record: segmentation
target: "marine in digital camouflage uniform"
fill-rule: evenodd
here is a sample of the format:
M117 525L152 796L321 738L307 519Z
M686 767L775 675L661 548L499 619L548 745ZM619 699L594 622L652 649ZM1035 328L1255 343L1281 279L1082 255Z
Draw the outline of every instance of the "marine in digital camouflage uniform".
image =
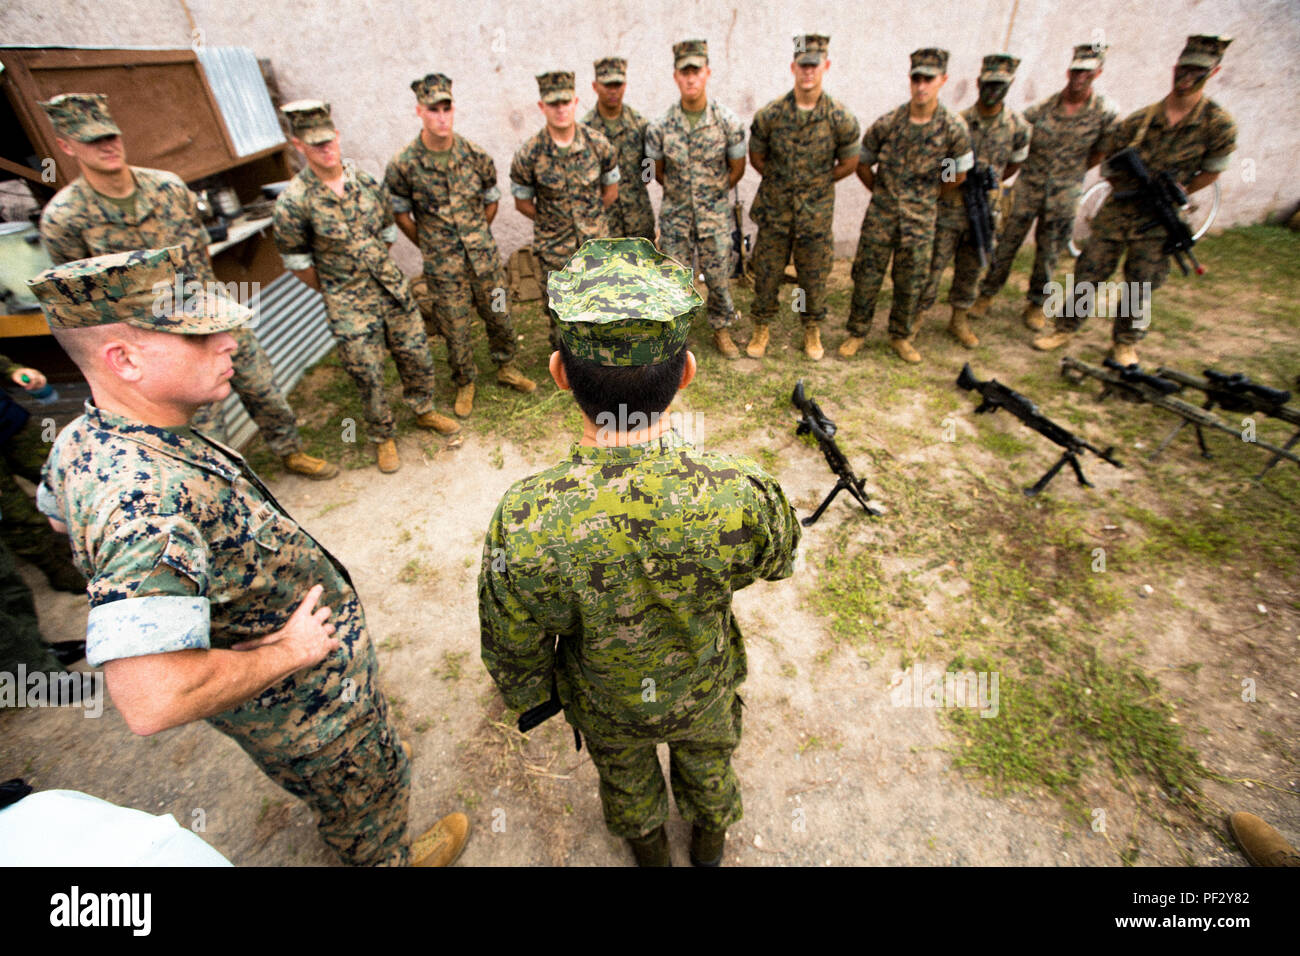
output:
M693 824L692 860L711 865L721 861L725 829L742 817L740 789L730 758L741 734L741 704L736 690L747 674L744 642L731 608L731 594L759 579L776 580L791 575L801 526L778 483L749 458L697 450L671 429L670 418L657 415L694 374L694 356L684 350L690 322L702 307L688 271L639 238L588 242L551 283L552 302L560 318L563 352L552 357L552 374L561 388L571 387L584 413L584 434L561 464L515 483L499 503L486 535L479 584L482 659L510 708L521 711L548 701L555 686L567 719L581 734L599 774L602 806L609 831L632 842L639 863L667 864L667 793L654 746L668 742L673 793L682 817ZM632 367L644 369L634 385L595 394L587 376ZM659 372L657 392L648 382Z
M673 44L674 79L682 96L664 115L647 125L645 155L654 161L656 180L664 187L659 216L659 249L689 267L696 263L708 289L707 319L714 333L714 344L727 359L737 358L739 353L727 329L738 319L730 292L733 220L730 192L745 173L745 127L730 109L707 97L707 82L711 74L706 40L694 39Z
M1029 328L1040 329L1046 324L1041 311L1059 259L1068 246L1087 170L1101 161L1104 141L1118 114L1113 102L1091 89L1095 79L1102 71L1106 47L1098 44L1076 45L1067 76L1067 86L1060 92L1026 109L1023 117L1032 125L1030 152L1009 195L1010 209L996 235L994 255L969 314L976 317L985 315L1010 274L1014 258L1035 220L1035 254L1022 318Z
M577 102L572 71L553 71L536 75L540 97L538 105L546 118L546 125L515 151L510 168L511 191L517 211L534 221L532 251L545 275L560 269L584 241L610 235L608 211L616 204L621 178L617 152L601 132L575 121ZM556 318L543 282L543 299L548 312L552 348L558 345Z
M237 453L185 425L196 404L223 395L234 341L227 331L252 317L250 310L211 292L168 311L154 307L154 283L172 281L187 255L176 247L91 258L48 270L30 281L56 337L85 373L95 401L56 440L37 496L40 509L69 533L76 562L88 579L87 661L103 669L115 703L134 732L149 734L205 716L211 726L235 740L266 773L313 808L323 840L349 865L405 864L411 855L404 841L409 800L409 766L377 683L377 663L360 602L346 569L291 518ZM156 384L146 397L99 359L98 351L115 340L130 350L143 334L151 348L134 356ZM111 395L116 412L100 406L101 395Z
M620 173L618 199L608 211L609 233L612 237L642 237L653 241L655 237L655 220L647 186L649 179L644 143L647 121L639 112L623 103L626 84L627 60L619 57L606 57L594 62L593 90L597 97L597 104L583 116L582 123L605 136L616 151Z
M750 129L750 164L763 176L749 216L760 226L751 263L754 275L753 336L746 349L751 358L763 356L769 339L768 325L777 312L781 280L787 262L793 257L800 298L792 302L805 328L804 351L816 361L823 356L819 327L826 314L826 286L833 260L833 221L835 182L853 173L858 161L859 122L847 108L821 90L827 68L829 36L811 34L794 37L794 58L790 68L796 84L789 93L763 107L755 116Z
M1204 84L1220 70L1222 57L1232 38L1210 35L1189 36L1174 68L1172 90L1165 98L1125 118L1111 129L1104 150L1108 156L1132 146L1152 176L1166 172L1190 195L1211 185L1228 166L1236 144L1237 128L1229 112L1204 94ZM1167 237L1162 227L1149 228L1151 216L1132 195L1137 181L1104 163L1102 171L1114 187L1092 221L1090 235L1075 267L1076 296L1109 280L1123 258L1123 278L1132 292L1113 318L1111 357L1125 366L1139 362L1134 345L1145 336L1152 317L1146 291L1161 287L1169 274L1170 258L1163 249ZM1056 320L1055 333L1036 339L1033 346L1047 351L1064 345L1095 309L1095 299L1080 299L1074 310L1064 308Z
M387 188L341 157L329 106L321 101L303 100L281 106L293 130L295 144L308 162L276 200L273 233L285 266L322 293L341 362L361 393L370 441L375 444L379 470L392 473L400 466L395 444L396 425L386 397L383 378L385 357L392 353L407 404L417 413L416 425L449 434L459 431L459 424L434 411L434 368L423 321L408 281L388 251L398 232Z
M446 338L453 380L458 389L455 411L461 417L471 414L477 370L473 359L470 329L470 304L484 322L498 381L529 393L537 387L516 368L517 341L509 312L507 285L499 251L490 229L500 198L494 161L482 148L453 132L454 108L451 78L436 72L411 83L423 127L418 137L390 161L384 176L398 227L419 247L423 256L423 274L432 293L439 329Z
M973 165L969 134L964 120L937 100L939 88L946 82L947 50L926 47L911 53L911 100L877 119L863 136L857 174L871 193L852 270L854 285L847 327L848 337L839 348L841 357L852 357L862 345L874 319L876 300L892 258L892 296L888 331L894 351L908 363L922 360L910 343L914 332L917 300L927 277L941 189L955 191Z
M107 97L101 94L65 94L41 104L52 122L64 151L78 160L83 174L58 193L45 207L39 227L46 247L56 264L116 252L180 245L186 250L188 276L204 284L217 282L207 250L208 239L194 195L178 176L166 171L126 166L119 130L108 111ZM335 477L338 467L304 453L294 414L274 380L274 369L251 328L241 327L232 332L239 346L232 385L269 447L290 470L318 481ZM223 441L225 436L217 405L200 408L193 425ZM120 199L102 191L120 181L134 181L134 191Z
M1014 175L1029 154L1032 128L1020 114L1006 106L1004 101L1020 60L1007 54L994 54L984 57L978 85L979 93L976 103L961 113L969 130L976 169L987 167L992 170L997 184L988 194L987 201L996 221L1003 181ZM917 304L918 316L934 306L941 276L949 264L955 262L953 280L948 299L952 312L948 329L965 347L972 348L979 344L967 321L967 313L975 301L981 270L978 251L973 243L962 192L941 194L934 243L928 277Z

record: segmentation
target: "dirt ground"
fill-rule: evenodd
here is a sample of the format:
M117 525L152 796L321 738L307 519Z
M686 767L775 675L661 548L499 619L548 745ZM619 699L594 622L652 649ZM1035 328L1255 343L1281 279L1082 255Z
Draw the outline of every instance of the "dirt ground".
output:
M890 623L915 639L963 614L971 583L951 567L926 568L898 555L917 521L939 520L893 499L884 518L869 520L841 497L803 538L801 567L789 581L757 584L737 596L735 610L750 651L744 737L736 756L746 816L729 834L728 862L740 865L1118 865L1131 834L1140 846L1138 865L1242 865L1220 826L1156 820L1106 774L1090 773L1068 801L1044 788L1010 793L952 765L957 731L936 708L895 706L890 693L902 677L897 650L858 653L835 639L817 599L824 557L846 546L874 551L891 580L905 579L925 597ZM351 570L379 650L381 681L415 757L410 824L416 832L450 810L466 810L474 828L460 865L620 865L631 855L603 826L592 765L559 719L521 740L479 660L476 585L484 531L498 499L512 482L562 457L573 436L540 426L531 441L510 441L476 428L473 417L458 447L419 433L401 439L403 469L393 477L358 467L325 484L281 474L269 483L283 505ZM1269 819L1293 840L1300 838L1299 772L1300 586L1293 578L1175 559L1172 568L1121 571L1131 602L1107 619L1105 641L1133 640L1212 776L1203 783L1206 798L1226 810L1247 809ZM204 839L239 865L334 865L304 806L266 780L234 744L203 724L136 739L111 706L95 721L74 710L26 709L0 713L0 779L21 775L39 789L72 788L191 824L202 816ZM859 471L962 497L985 494L975 474L1006 487L1030 483L1053 459L1052 447L1008 420L990 424L950 382L967 357L980 375L1014 383L1054 362L1026 349L1009 298L978 328L987 345L966 354L931 322L917 343L930 361L885 403L872 385L889 357L878 330L856 365L839 372L861 377L862 389L819 393ZM724 412L712 406L705 421L730 451L772 447L771 467L801 514L809 514L833 484L820 454L793 439L794 416L738 406ZM1099 539L1138 532L1115 515L1116 496L1155 509L1163 493L1159 469L1114 469L1088 458L1089 492L1063 472L1051 492L1077 509L1080 526ZM840 327L833 308L826 360L817 368L802 360L790 327L777 332L768 364L742 359L726 375L770 378L784 395L796 377L847 364L833 355ZM1242 354L1296 334L1288 325L1251 327L1244 343L1207 313L1196 318L1200 362ZM84 634L85 598L53 592L26 566L49 641ZM1231 508L1242 488L1230 487L1190 450L1190 438L1164 465L1203 496L1203 508ZM1002 457L975 441L989 427L1024 441L1024 451ZM668 827L676 864L686 864L686 827L674 812ZM1087 343L1071 352L1100 363L1104 333L1095 321ZM951 654L939 646L913 660L927 671L944 671ZM1142 408L1142 447L1165 430L1167 421ZM698 329L692 341L706 377L720 367ZM1257 681L1258 701L1241 703L1242 677ZM840 416L871 422L869 433L850 434ZM939 407L926 396L948 388L959 400ZM939 425L953 416L958 440L944 441ZM1111 823L1099 832L1087 824L1102 807ZM1153 343L1151 363L1178 357ZM1139 459L1131 440L1116 453Z

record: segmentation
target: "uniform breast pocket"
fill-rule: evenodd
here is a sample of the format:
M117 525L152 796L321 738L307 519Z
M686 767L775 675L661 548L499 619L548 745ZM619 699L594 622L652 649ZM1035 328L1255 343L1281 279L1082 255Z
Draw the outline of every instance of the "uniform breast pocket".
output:
M538 169L536 176L536 190L538 195L549 200L558 200L566 193L566 181L563 171L557 167Z
M297 522L278 511L268 503L262 503L253 510L249 517L248 526L248 535L255 547L256 554L260 559L279 553L294 543L298 530Z
M347 224L341 220L335 219L331 217L312 224L318 243L329 248L344 246L350 239L350 234Z

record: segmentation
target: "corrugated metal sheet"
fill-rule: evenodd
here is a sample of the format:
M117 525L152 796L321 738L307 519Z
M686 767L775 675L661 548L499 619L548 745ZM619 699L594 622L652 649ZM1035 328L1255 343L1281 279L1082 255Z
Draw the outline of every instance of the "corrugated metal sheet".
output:
M199 60L225 121L238 155L245 156L283 143L285 139L256 58L251 49L243 47L203 47L196 50Z
M328 353L335 344L329 329L323 298L287 271L260 292L255 334L274 367L276 382L286 397L308 368ZM239 449L254 436L256 426L233 391L222 405L222 418L229 443Z

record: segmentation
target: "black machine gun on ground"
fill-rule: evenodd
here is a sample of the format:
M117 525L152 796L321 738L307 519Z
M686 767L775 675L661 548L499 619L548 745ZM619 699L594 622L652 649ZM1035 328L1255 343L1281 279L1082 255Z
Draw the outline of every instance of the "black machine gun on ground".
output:
M1042 415L1035 403L1023 395L992 379L982 382L977 380L967 362L959 374L956 384L963 389L977 391L983 400L975 410L976 414L996 412L1000 408L1006 410L1028 427L1047 438L1064 450L1060 459L1032 486L1024 490L1025 496L1036 496L1045 488L1066 463L1071 465L1079 485L1093 487L1083 474L1078 455L1085 449L1118 469L1123 464L1112 456L1113 445L1101 450Z
M1283 446L1281 450L1291 450L1300 440L1300 407L1289 405L1293 393L1254 383L1242 373L1224 373L1211 369L1203 370L1203 379L1187 375L1176 370L1160 367L1156 374L1181 386L1197 389L1206 395L1203 410L1209 411L1217 407L1233 412L1258 413L1281 420L1297 427L1296 431ZM1151 457L1160 454L1189 422L1185 419L1170 432ZM1260 480L1283 456L1275 453L1254 480ZM1209 457L1199 423L1191 423L1195 427L1198 441L1204 457Z
M1192 249L1196 241L1190 229L1178 214L1178 210L1187 206L1188 198L1186 193L1167 171L1151 174L1133 147L1127 147L1107 159L1112 169L1126 173L1138 181L1138 189L1115 193L1115 199L1138 199L1152 219L1139 230L1144 232L1158 226L1164 229L1166 236L1163 252L1173 257L1184 275L1192 273L1188 261L1198 276L1204 274L1205 270L1196 259Z
M988 193L998 187L997 173L988 164L976 162L974 166L960 187L970 232L970 241L977 251L981 269L986 268L993 251L994 237L994 227L992 213L988 203Z
M1099 402L1114 394L1129 401L1151 404L1177 415L1197 427L1197 435L1203 458L1211 457L1205 445L1201 427L1210 427L1243 440L1242 430L1225 422L1205 408L1198 407L1175 396L1184 386L1162 369L1156 374L1142 372L1138 366L1122 366L1110 359L1105 360L1105 369L1068 357L1062 360L1062 375L1073 381L1080 381L1086 376L1102 382L1104 387L1098 397ZM1300 464L1300 456L1289 450L1296 440L1294 436L1285 449L1257 439L1251 442L1272 453L1275 459L1285 458ZM1151 457L1158 455L1174 436L1170 435Z
M873 506L864 492L865 479L858 479L834 439L838 427L822 411L817 402L806 397L802 380L798 380L792 395L792 403L802 416L796 428L796 436L811 434L816 440L831 470L838 478L838 482L812 515L800 521L807 528L815 523L840 491L847 490L869 515L882 516L883 511Z

